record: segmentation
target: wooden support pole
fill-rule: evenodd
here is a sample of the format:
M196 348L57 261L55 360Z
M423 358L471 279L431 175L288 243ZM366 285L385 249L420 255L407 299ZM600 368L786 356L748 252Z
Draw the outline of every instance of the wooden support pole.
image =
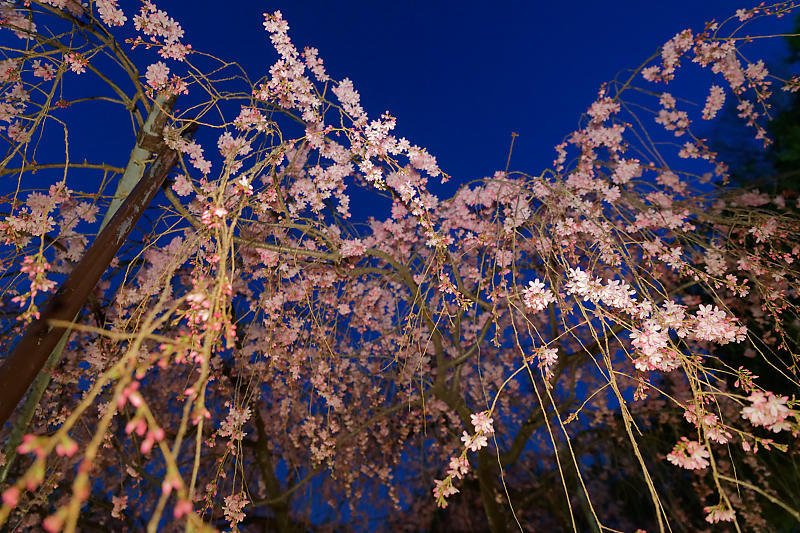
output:
M72 321L85 303L89 295L112 260L178 160L179 154L175 151L164 147L105 228L101 232L58 290L47 303L38 320L33 322L0 367L0 425L5 424L31 384L41 370L52 350L56 347L65 329L51 326L49 320Z
M114 196L106 212L98 232L102 232L118 209L144 174L148 159L161 148L163 141L161 134L173 108L176 97L162 92L155 99L150 109L147 119L138 134L137 139L126 166L121 176ZM52 370L58 365L62 357L62 353L68 341L71 331L65 330L56 346L48 357L46 363L29 388L24 403L17 407L17 416L10 434L5 443L3 452L6 457L6 462L0 469L0 483L4 482L15 460L18 446L27 430L36 408L50 382ZM77 321L80 314L76 314L72 321Z

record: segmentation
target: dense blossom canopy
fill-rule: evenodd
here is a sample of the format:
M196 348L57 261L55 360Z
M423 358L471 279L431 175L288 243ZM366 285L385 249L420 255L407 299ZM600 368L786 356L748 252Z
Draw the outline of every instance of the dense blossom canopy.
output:
M279 58L254 82L238 66L192 49L179 22L148 0L135 12L113 0L32 0L0 3L4 39L15 42L0 57L0 125L6 149L0 174L1 349L9 363L22 335L43 323L61 338L3 431L0 523L15 530L448 530L696 531L721 521L738 530L763 530L800 520L795 463L799 449L797 280L800 255L800 197L797 190L771 193L728 186L729 168L692 129L732 105L754 137L767 144L771 94L800 89L799 79L780 80L747 54L746 24L790 12L790 3L739 11L722 22L680 32L642 66L600 88L576 130L556 147L553 166L535 175L505 169L439 199L435 186L449 178L430 151L394 134L395 116L368 114L352 81L328 74L318 50L296 48L281 12L264 14L264 27ZM46 302L67 277L83 277L90 245L102 248L135 196L134 183L150 179L171 155L178 163L84 301L73 320L52 321ZM69 143L81 135L81 106L110 104L126 108L138 136L125 136L133 149L127 168L113 166L99 153L70 160ZM707 100L694 107L670 90L687 67L707 74ZM368 204L391 206L361 217ZM122 27L137 37L116 40Z

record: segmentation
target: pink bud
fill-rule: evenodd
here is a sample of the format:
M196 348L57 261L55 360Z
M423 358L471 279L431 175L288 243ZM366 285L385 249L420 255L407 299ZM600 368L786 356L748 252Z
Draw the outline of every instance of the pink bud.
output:
M17 452L21 454L25 454L30 452L31 451L31 447L29 443L21 443L17 448Z
M13 486L5 490L2 495L2 499L4 504L12 508L16 506L18 502L20 492L18 488Z
M187 500L179 500L176 504L174 510L174 516L176 519L188 514L192 511L192 507L191 503Z
M68 439L67 443L65 446L65 451L67 455L67 456L71 457L72 456L77 452L79 448L77 442L71 439Z
M176 475L173 475L166 479L162 483L162 490L166 495L170 494L173 489L177 489L182 486L182 479Z
M133 406L138 408L139 407L143 404L143 400L141 396L138 392L132 392L129 397L129 400Z
M148 433L148 437L141 443L140 450L142 454L148 454L151 450L154 444L154 440Z
M48 516L43 522L44 529L50 533L58 533L61 529L63 525L64 519L58 514Z

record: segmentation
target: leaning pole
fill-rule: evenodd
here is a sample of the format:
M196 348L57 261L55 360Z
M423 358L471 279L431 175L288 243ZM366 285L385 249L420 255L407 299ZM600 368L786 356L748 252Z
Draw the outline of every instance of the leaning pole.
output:
M161 144L156 157L96 238L85 254L56 292L48 301L38 319L32 322L0 367L0 426L8 420L67 329L51 325L50 321L56 320L72 322L85 303L89 295L136 224L138 220L156 195L167 176L179 159L179 153ZM155 139L140 136L136 146L147 151ZM185 133L192 134L195 128L191 128ZM171 98L167 105L173 105Z

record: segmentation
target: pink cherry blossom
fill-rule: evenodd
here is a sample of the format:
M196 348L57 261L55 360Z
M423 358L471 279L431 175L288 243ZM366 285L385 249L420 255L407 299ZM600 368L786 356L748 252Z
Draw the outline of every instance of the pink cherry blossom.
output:
M485 412L479 412L481 413L472 414L470 415L472 424L475 428L476 432L481 433L485 435L490 435L494 434L493 424L494 420Z
M448 466L448 470L447 472L449 477L451 476L457 479L461 479L469 470L469 463L466 457L462 455L457 457L452 457Z
M752 405L742 408L742 417L750 421L753 425L765 427L776 433L781 431L790 429L791 426L787 420L789 416L793 414L797 418L797 413L790 410L786 405L788 398L784 396L776 396L772 392L756 390L752 392L748 398Z
M30 531L92 524L119 530L123 521L250 530L268 523L299 529L475 530L510 529L561 531L572 527L658 530L655 500L668 503L661 518L693 530L736 518L742 529L767 530L776 522L755 504L759 490L791 502L773 467L795 459L789 433L800 433L800 416L791 393L800 245L796 190L735 186L730 167L705 136L701 121L718 115L729 94L742 122L756 138L767 140L774 77L756 56L761 38L744 21L788 14L790 5L760 6L675 35L642 66L604 85L556 148L552 168L519 168L511 161L453 189L443 188L446 158L418 142L406 119L380 107L380 97L342 70L341 60L297 44L281 12L264 14L265 60L262 70L205 52L192 55L183 27L152 0L131 13L116 0L0 3L0 16L22 40L10 40L0 64L0 123L8 154L0 220L4 349L10 361L21 338L51 320L47 302L65 277L89 272L81 260L112 240L100 225L112 195L124 200L123 161L98 152L72 153L94 141L80 120L100 111L107 131L125 132L149 154L128 165L152 179L163 161L177 160L153 199L114 258L92 266L104 273L66 319L75 322L52 365L32 347L23 356L45 360L26 409L9 422L30 432L0 462L8 468L0 525ZM643 479L640 464L646 464L653 491L628 491L626 479ZM580 474L586 498L575 499L574 475ZM794 77L780 83L790 97L800 85ZM661 444L688 429L670 452ZM611 496L625 492L633 499L622 505ZM141 131L151 118L161 131ZM698 81L682 76L704 70Z
M710 93L703 108L702 115L704 119L709 120L715 117L718 112L722 107L724 103L725 97L724 89L720 86L712 85L710 89Z
M448 504L446 498L459 492L459 490L453 486L450 478L443 480L435 480L434 483L433 495L438 507L442 508L446 508Z
M728 508L722 504L718 504L720 505L704 507L704 511L708 514L705 519L707 522L712 524L720 522L732 522L734 519L736 514L733 509Z
M555 297L550 289L546 289L544 284L538 278L529 282L528 286L523 291L523 301L526 307L536 312L543 310L551 303L555 301Z
M708 459L711 455L703 445L696 441L690 441L685 437L681 437L681 439L667 456L667 460L674 465L690 470L701 470L706 468L709 464Z
M163 45L159 52L163 57L182 61L190 51L191 47L180 42L184 35L182 27L164 11L158 10L152 2L144 0L138 14L133 17L134 27L155 42Z
M159 61L148 66L145 76L148 84L153 88L158 89L164 86L168 81L170 71L164 62Z
M118 7L117 0L96 0L97 9L104 23L109 26L123 26L127 19L124 15L123 11Z
M226 496L224 500L225 504L223 509L225 517L229 522L232 528L245 519L245 513L243 512L243 508L250 503L247 497L242 493Z
M471 451L475 452L489 445L486 435L479 433L475 435L471 435L465 431L462 435L461 439L465 446Z
M86 68L89 64L87 59L83 55L79 53L69 53L65 55L65 61L69 67L71 71L77 74L81 74L86 72Z

